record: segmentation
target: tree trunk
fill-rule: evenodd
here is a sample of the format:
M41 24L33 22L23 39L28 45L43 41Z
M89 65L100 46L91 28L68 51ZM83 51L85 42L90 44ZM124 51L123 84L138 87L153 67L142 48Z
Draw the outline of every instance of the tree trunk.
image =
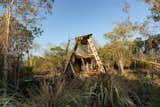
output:
M8 63L8 56L9 42L10 27L11 10L12 6L14 2L14 0L10 1L12 2L7 3L6 12L6 35L4 35L5 37L3 47L4 58L3 61L4 61L3 64L3 78L4 92L4 96L8 95L7 94L7 86L8 88L7 84L8 86L7 80L8 82L8 66L9 68Z
M17 89L19 86L19 79L20 65L20 56L18 56L16 62L16 67L14 77L14 83Z
M123 60L119 60L119 63L120 73L123 73L124 71L124 65L122 61Z
M67 66L68 62L69 58L68 60L69 54L69 48L71 40L68 40L68 41L65 52L64 54L65 54L63 58L63 65L62 63L63 67L63 71L65 71L65 67Z
M3 95L6 96L7 94L7 89L8 85L7 87L8 81L8 60L7 62L8 58L7 54L4 54L3 63L3 83L4 91Z

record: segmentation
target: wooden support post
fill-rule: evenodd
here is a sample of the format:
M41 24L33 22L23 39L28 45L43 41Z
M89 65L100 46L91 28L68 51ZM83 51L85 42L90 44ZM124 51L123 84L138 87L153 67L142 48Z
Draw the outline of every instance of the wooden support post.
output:
M74 75L76 75L76 71L75 71L73 66L70 61L70 65Z

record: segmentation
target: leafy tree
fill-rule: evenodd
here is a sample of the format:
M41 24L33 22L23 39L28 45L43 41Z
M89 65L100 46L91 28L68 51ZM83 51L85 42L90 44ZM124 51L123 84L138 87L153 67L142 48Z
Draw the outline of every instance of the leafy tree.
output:
M101 55L104 59L105 60L107 61L109 65L107 66L111 67L109 66L114 66L115 64L118 65L119 68L121 72L124 72L124 67L128 67L130 66L133 50L134 44L132 42L126 41L125 40L125 44L123 41L113 41L113 42L106 44L100 51Z
M54 47L52 48L43 55L45 56L41 57L33 56L32 58L33 66L32 64L34 72L45 72L47 71L55 73L62 73L64 69L64 61L63 57L65 53L64 49L62 49L62 48L58 46L59 47ZM39 66L40 65L42 66Z
M117 26L112 30L114 31L110 32L109 32L104 35L104 37L107 39L111 39L109 40L114 41L121 40L122 41L127 39L132 36L131 29L132 29L130 25L122 24Z
M14 75L14 77L8 79L12 79L12 82L14 78L14 84L18 86L18 78L20 70L21 63L22 61L22 57L26 52L29 48L30 49L33 42L34 37L31 31L29 31L26 27L21 24L16 20L15 19L14 17L11 17L11 22L12 24L10 26L10 31L13 33L10 33L10 40L8 52L9 56L8 54L8 62L9 62L11 63L7 66L9 67L7 68L12 68L12 70L10 69L9 72L9 73L14 72L14 74L13 73L9 75ZM2 16L0 21L1 25L0 23L0 28L2 31L3 26L5 22L3 22L5 21L2 19L6 17ZM2 44L1 45L2 47ZM2 53L2 50L1 51Z
M149 25L145 22L141 24L140 24L136 22L133 22L129 19L131 19L129 15L129 4L126 2L125 2L123 7L122 10L125 14L128 17L125 20L119 23L114 27L112 31L107 33L104 35L105 39L109 40L109 43L104 46L102 50L104 54L103 56L107 57L109 62L110 61L111 61L113 65L115 62L118 66L121 72L123 72L125 66L129 66L130 64L131 57L132 57L135 50L135 43L131 41L131 39L134 35L138 33L140 35L145 35L149 33L147 32L146 31L148 26L146 25Z
M151 9L150 9L152 14L152 18L155 19L153 20L157 22L160 21L160 1L158 0L144 0L145 2L151 5Z
M24 26L29 30L32 31L33 35L38 35L42 32L41 31L39 27L37 27L37 22L44 18L43 15L48 12L51 12L53 0L1 0L0 3L1 1L0 9L2 9L2 16L6 17L4 19L4 21L5 23L3 27L4 27L2 31L3 34L1 35L3 39L3 43L2 48L4 56L4 62L3 60L4 68L3 66L4 82L5 92L6 94L7 85L8 67L8 57L10 42L10 34L12 33L10 27L11 24L12 26L11 20L13 16L15 19L16 20Z
M144 53L145 54L154 55L152 56L157 55L159 55L160 47L159 49L160 39L160 34L156 35L154 35L149 37L148 39L144 40L143 40L139 38L138 38L134 41L136 45L137 51L139 52L140 51ZM145 46L144 44L145 41Z

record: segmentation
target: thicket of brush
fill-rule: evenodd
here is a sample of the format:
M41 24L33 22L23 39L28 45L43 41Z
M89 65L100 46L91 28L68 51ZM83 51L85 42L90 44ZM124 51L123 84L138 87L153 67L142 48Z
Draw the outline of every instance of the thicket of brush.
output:
M29 95L28 93L28 97L17 94L11 96L7 98L1 98L0 101L0 106L5 107L56 107L136 107L134 99L136 99L136 96L132 95L132 98L129 94L129 90L128 90L121 84L113 77L112 78L106 75L101 75L98 77L90 78L82 80L77 79L65 80L61 80L52 85L50 83L46 82L42 82L38 88L38 86L31 89L28 89Z

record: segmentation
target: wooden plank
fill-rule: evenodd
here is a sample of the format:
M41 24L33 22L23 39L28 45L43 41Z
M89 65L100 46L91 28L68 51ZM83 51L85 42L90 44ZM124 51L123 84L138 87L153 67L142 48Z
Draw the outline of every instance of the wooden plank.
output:
M76 75L76 71L75 71L73 66L70 61L70 65L74 75Z

